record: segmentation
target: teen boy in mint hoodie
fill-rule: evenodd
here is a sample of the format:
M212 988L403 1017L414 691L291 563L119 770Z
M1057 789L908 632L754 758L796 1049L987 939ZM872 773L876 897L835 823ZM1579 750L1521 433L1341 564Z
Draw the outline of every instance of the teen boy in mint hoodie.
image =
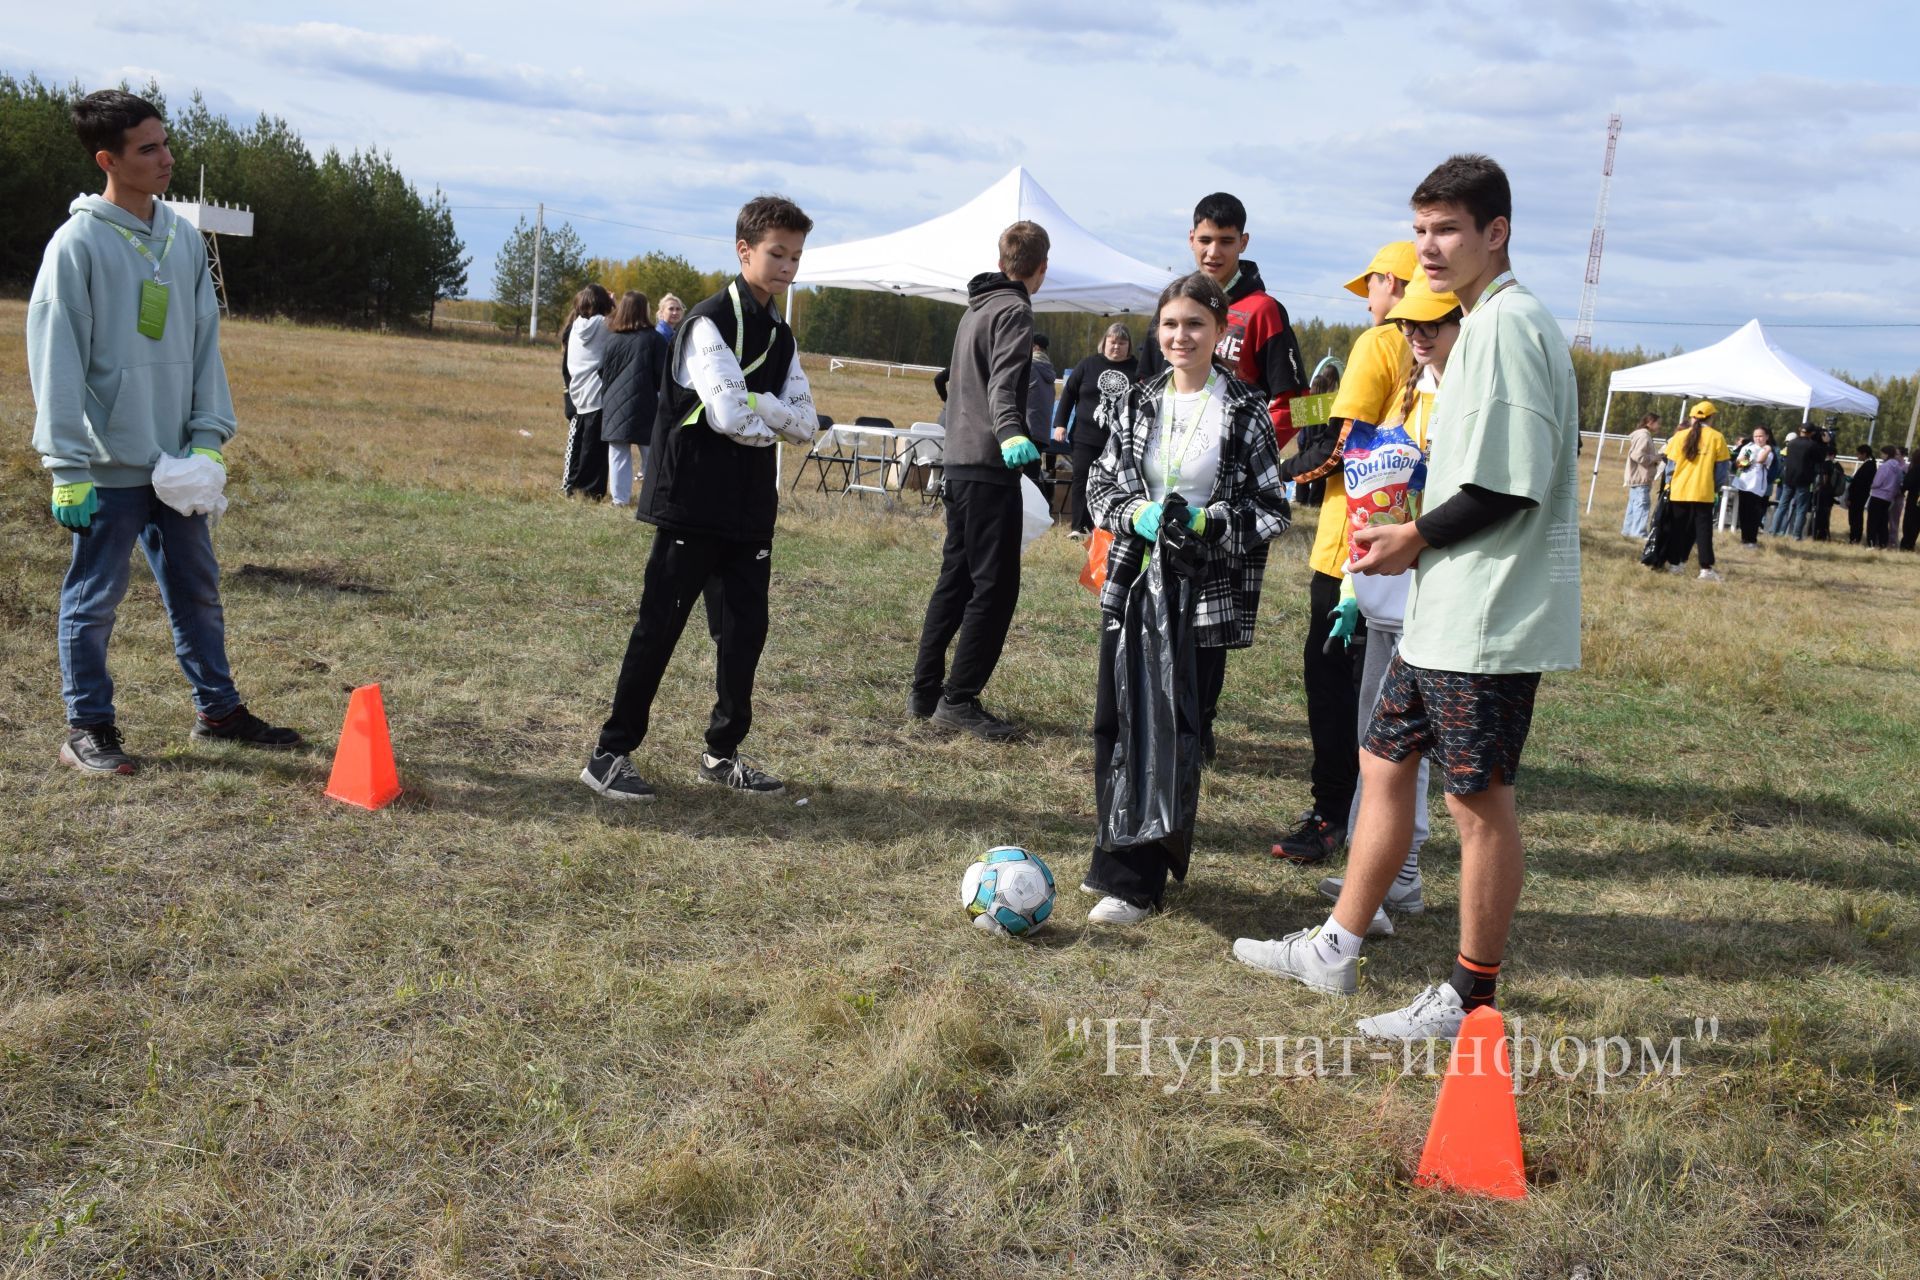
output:
M296 731L270 726L248 711L232 683L225 650L223 614L207 515L183 516L155 497L151 472L162 455L201 454L224 467L221 450L235 431L234 411L218 346L218 306L199 234L156 198L169 186L173 162L163 121L150 102L111 89L82 98L71 111L76 133L107 177L104 196L79 196L46 250L31 298L27 330L29 369L36 409L33 442L52 478L51 515L73 532L71 562L61 591L58 642L69 735L59 754L63 762L87 772L129 774L136 770L117 727L106 654L118 606L129 585L131 552L137 541L148 560L168 612L180 666L193 687L197 717L191 737L284 750L302 742Z

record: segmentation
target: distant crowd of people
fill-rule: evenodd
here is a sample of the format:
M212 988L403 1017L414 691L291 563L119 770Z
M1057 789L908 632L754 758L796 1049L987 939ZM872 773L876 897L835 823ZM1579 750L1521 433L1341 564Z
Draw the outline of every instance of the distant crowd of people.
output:
M616 508L631 508L635 483L634 450L638 449L642 482L646 473L658 397L672 341L684 314L684 302L670 292L661 299L657 322L650 318L650 301L644 293L627 289L617 303L605 286L592 282L576 295L566 328L562 330L560 367L565 412L569 427L562 479L563 494L610 502Z
M1704 400L1690 408L1686 426L1664 439L1660 417L1648 412L1628 438L1624 480L1629 496L1621 534L1647 541L1646 564L1679 574L1697 553L1700 580L1719 581L1713 539L1719 495L1728 491L1736 504L1741 549L1758 549L1761 532L1800 540L1829 541L1834 507L1845 508L1848 544L1913 551L1920 536L1920 472L1911 467L1906 447L1860 445L1851 474L1841 462L1831 425L1809 425L1789 434L1777 448L1770 428L1757 425L1736 450L1717 427L1718 406Z

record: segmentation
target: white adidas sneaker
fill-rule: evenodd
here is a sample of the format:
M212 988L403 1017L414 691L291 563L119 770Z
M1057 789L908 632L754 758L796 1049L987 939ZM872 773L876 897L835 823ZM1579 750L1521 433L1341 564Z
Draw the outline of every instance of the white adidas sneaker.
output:
M1275 940L1237 939L1233 945L1233 957L1244 964L1276 975L1293 979L1315 990L1334 995L1352 995L1356 992L1359 956L1346 957L1330 965L1319 957L1313 941L1320 929L1316 925Z
M1431 1039L1451 1040L1456 1037L1465 1015L1460 996L1449 982L1425 988L1406 1008L1359 1020L1356 1025L1363 1036L1375 1039L1419 1042Z

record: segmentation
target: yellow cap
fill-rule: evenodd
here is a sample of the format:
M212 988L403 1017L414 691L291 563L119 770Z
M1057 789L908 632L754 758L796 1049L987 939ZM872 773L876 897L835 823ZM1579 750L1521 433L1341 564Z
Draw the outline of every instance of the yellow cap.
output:
M1709 418L1715 416L1717 412L1717 408L1711 401L1703 400L1693 406L1689 413L1689 418L1695 420Z
M1436 293L1431 289L1425 271L1421 269L1415 271L1402 299L1388 313L1387 320L1407 320L1419 323L1432 323L1459 309L1460 305L1456 295L1450 292Z
M1412 241L1398 241L1384 245L1376 253L1366 270L1345 285L1348 291L1363 298L1368 296L1368 277L1375 273L1389 274L1402 281L1411 281L1416 271L1418 257Z

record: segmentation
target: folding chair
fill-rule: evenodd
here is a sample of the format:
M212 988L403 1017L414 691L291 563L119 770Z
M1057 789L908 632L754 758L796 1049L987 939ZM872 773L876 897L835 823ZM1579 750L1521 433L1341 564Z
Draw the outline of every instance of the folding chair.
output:
M871 437L856 434L848 463L850 477L841 492L886 492L887 469L896 461L891 453L871 443ZM855 418L853 425L857 427L870 427L894 430L894 424L890 419L876 416L862 415ZM868 464L878 468L878 485L867 484L864 480L864 469Z
M820 431L796 472L792 487L796 489L803 478L808 463L816 465L819 492L827 493L828 469L835 466L842 468L844 486L846 473L852 466L852 457L842 451L840 439L832 434L833 418L821 412L817 417ZM833 448L823 451L822 445L831 441Z

